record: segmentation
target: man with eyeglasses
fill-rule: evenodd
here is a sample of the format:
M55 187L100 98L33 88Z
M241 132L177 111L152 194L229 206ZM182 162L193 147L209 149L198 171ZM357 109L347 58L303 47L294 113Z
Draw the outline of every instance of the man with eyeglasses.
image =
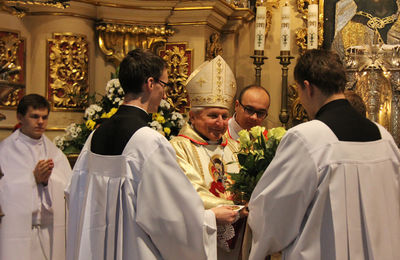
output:
M248 130L255 126L261 125L264 119L267 117L270 104L270 96L267 90L261 86L253 85L249 85L242 90L238 98L235 102L235 113L228 123L228 129L227 133L230 138L237 140L239 137L238 133L243 129Z

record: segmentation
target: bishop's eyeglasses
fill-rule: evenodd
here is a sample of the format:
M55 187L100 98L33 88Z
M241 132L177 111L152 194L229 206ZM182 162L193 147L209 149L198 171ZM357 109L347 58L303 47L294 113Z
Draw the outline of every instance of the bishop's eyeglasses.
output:
M268 116L268 111L266 110L256 110L253 108L249 106L246 106L241 103L241 101L239 101L239 103L243 108L245 112L246 113L250 116L251 116L256 113L258 119L259 118L264 118Z

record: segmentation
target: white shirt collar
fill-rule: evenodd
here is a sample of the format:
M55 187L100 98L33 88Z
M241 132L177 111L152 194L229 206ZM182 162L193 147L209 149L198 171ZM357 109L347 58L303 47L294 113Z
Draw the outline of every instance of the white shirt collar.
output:
M237 140L239 138L239 134L238 133L243 129L237 122L235 118L236 114L236 112L229 121L228 123L229 133L232 139Z

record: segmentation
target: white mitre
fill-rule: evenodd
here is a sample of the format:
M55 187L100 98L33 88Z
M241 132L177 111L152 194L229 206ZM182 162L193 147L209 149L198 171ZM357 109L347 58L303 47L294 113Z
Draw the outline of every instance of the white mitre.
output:
M230 109L233 103L236 92L236 81L233 72L221 56L217 55L213 60L204 62L191 74L186 82L186 88L188 92L190 101L192 107L220 107Z

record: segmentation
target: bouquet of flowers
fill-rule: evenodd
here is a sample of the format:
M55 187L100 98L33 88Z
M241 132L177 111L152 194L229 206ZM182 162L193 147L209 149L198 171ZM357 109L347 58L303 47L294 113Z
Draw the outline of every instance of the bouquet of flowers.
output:
M184 125L186 121L184 117L181 113L174 111L171 107L170 103L165 100L161 100L161 102L157 113L152 114L152 121L149 126L154 129L163 135L169 140L176 136Z
M257 126L249 130L240 130L239 135L240 149L237 155L240 169L238 174L231 174L232 179L234 182L229 189L231 191L235 194L236 199L239 201L244 201L248 202L250 200L251 194L257 183L275 155L279 143L286 131L283 127L272 128L268 131L265 130L265 127Z
M58 136L54 139L54 143L66 154L79 153L83 147L90 133L104 120L114 115L118 108L123 102L124 96L124 92L118 79L114 78L109 81L106 86L106 92L104 96L102 96L101 100L89 106L85 111L83 118L84 122L80 124L73 123L68 126L67 127L64 135ZM168 139L170 139L178 134L179 131L185 123L183 115L175 111L167 101L162 100L157 113L152 114L152 121L149 126L161 133Z

